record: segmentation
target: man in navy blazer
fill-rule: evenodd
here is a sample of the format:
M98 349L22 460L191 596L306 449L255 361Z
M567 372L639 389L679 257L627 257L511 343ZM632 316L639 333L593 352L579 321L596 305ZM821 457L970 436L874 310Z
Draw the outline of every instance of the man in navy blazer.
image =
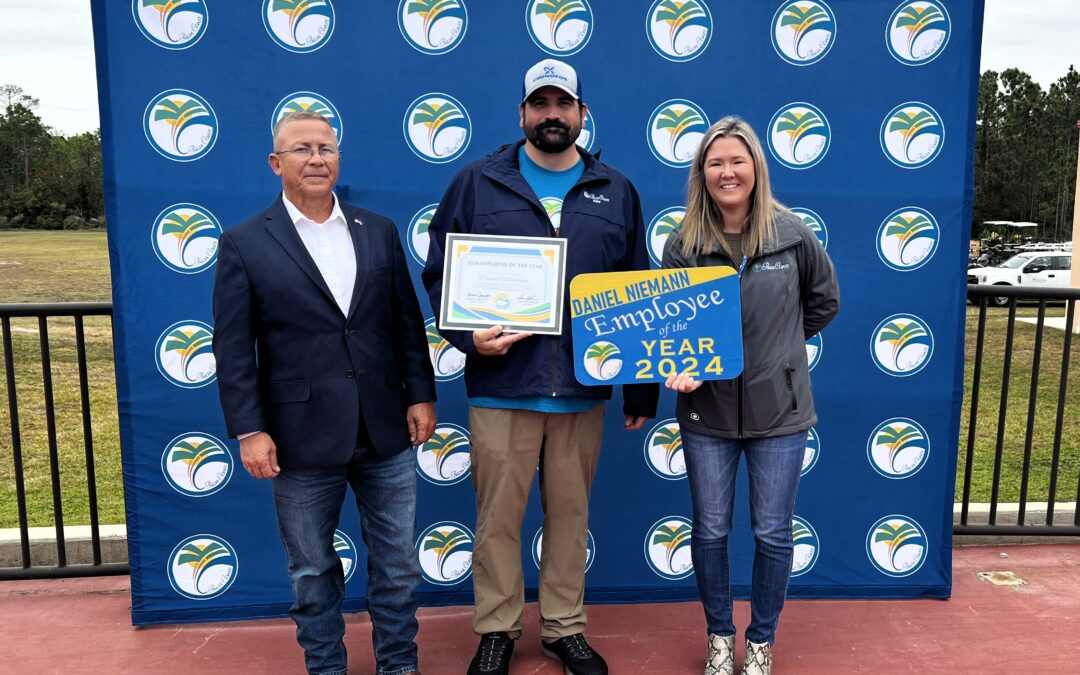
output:
M285 116L274 128L274 150L267 161L282 181L283 194L271 207L225 232L221 237L213 299L215 327L214 350L221 403L229 436L239 438L243 466L254 478L271 479L276 512L295 598L291 612L309 673L347 673L342 606L344 591L343 569L332 543L347 485L354 487L369 558L368 604L378 674L418 673L414 590L421 576L413 549L416 487L411 446L425 442L433 433L435 389L423 321L395 225L388 218L338 201L333 191L341 161L335 133L319 114L302 112Z

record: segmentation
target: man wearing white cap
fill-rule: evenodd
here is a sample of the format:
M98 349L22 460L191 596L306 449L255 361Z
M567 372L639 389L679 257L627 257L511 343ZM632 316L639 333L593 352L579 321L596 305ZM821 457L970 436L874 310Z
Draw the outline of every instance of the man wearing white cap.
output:
M469 675L507 674L515 640L521 636L524 587L521 559L521 529L529 492L538 464L544 519L539 593L541 650L574 675L607 675L607 664L582 636L587 621L583 605L587 544L589 491L599 458L605 401L611 397L611 387L585 387L574 378L573 347L568 329L563 335L504 334L498 325L479 331L444 331L443 336L466 355L465 379L470 411L472 477L477 493L477 526L473 557L475 605L473 629L481 638ZM525 75L519 113L525 139L505 146L463 168L449 184L429 227L430 248L423 277L436 317L440 310L445 236L449 232L566 238L567 285L576 274L648 269L645 227L636 190L624 176L575 145L587 113L577 72L566 63L547 58L531 67ZM658 392L656 385L628 385L623 388L625 430L636 431L655 415ZM568 303L563 325L570 324Z

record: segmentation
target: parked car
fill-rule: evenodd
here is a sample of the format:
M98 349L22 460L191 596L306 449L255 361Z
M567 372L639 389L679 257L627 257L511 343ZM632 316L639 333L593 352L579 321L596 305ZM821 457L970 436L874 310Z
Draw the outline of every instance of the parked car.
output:
M1014 256L997 266L972 268L967 271L967 284L1019 286L1038 288L1055 287L1069 287L1071 279L1071 267L1072 253L1067 251L1025 251ZM992 297L989 301L998 306L1007 306L1009 298L1005 297Z

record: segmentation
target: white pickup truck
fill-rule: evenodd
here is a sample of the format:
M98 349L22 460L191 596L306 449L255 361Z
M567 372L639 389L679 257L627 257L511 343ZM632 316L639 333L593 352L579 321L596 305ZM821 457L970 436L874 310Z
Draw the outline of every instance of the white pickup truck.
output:
M967 284L1021 286L1038 288L1055 287L1069 287L1071 278L1071 267L1072 253L1067 251L1028 251L1016 255L995 267L982 267L972 268L967 271ZM990 302L999 306L1007 306L1009 298L1003 297L991 297Z

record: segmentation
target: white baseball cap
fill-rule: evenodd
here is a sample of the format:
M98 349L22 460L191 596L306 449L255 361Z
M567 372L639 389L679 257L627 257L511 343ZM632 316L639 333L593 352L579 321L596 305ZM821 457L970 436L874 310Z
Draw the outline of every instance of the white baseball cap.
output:
M553 59L545 59L530 67L524 76L522 101L526 100L535 91L546 86L554 86L573 96L576 100L581 100L581 85L576 72L569 64Z

